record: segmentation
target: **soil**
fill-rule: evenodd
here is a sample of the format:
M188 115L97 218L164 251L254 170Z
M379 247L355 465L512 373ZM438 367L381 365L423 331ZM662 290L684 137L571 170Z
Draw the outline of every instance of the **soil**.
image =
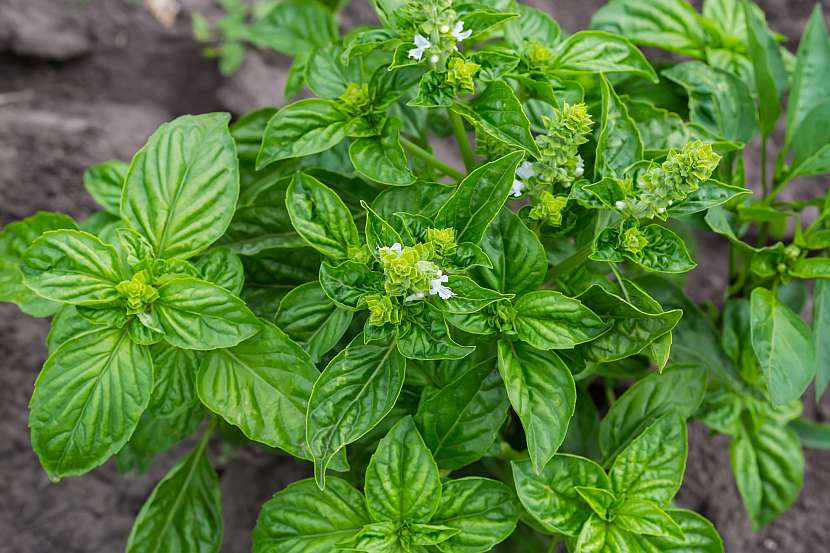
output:
M160 123L183 113L229 111L237 115L258 106L279 104L289 60L276 54L251 51L242 69L230 79L224 78L191 38L188 12L217 13L210 0L179 0L181 12L173 25L165 28L139 0L0 0L0 227L40 210L64 211L81 220L95 208L80 184L85 166L109 159L129 159ZM156 483L187 446L180 446L156 462L144 476L126 478L117 473L113 462L85 476L50 484L31 450L26 422L28 399L36 376L46 356L47 321L29 318L10 305L2 304L0 314L0 550L21 553L106 553L122 551L134 517ZM807 470L803 492L793 508L757 536L751 532L731 476L726 443L722 437L709 438L701 426L692 425L686 483L677 503L700 511L715 522L731 553L763 552L814 553L830 544L830 492L830 452L807 451ZM225 514L224 552L249 552L250 536L261 503L288 483L308 475L308 467L246 447L230 451L217 451ZM807 0L767 0L762 3L774 29L797 38L813 5ZM705 297L723 284L717 273L725 264L723 245L715 240L701 244L702 267L691 280L696 297ZM600 0L558 0L555 4L540 1L569 31L585 27ZM367 18L366 2L356 0L343 16L349 23ZM819 419L830 419L829 395L820 407L807 406Z

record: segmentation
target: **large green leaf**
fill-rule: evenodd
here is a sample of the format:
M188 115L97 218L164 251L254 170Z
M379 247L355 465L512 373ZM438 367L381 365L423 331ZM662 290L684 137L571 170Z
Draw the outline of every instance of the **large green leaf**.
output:
M340 143L345 136L345 128L349 117L338 108L335 101L315 98L302 100L285 106L276 113L267 125L256 163L257 169L261 169L266 166L281 159L300 157L326 151Z
M398 421L379 443L367 469L365 480L365 492L367 507L372 518L377 521L392 521L400 523L428 523L439 506L441 494L441 483L438 469L429 450L420 435L411 417L407 416Z
M407 186L414 182L415 178L409 169L405 153L400 143L400 121L395 118L389 118L386 123L380 136L359 138L352 143L349 149L349 156L356 171L371 180L393 186Z
M537 41L546 45L552 45L558 42L561 32L559 24L546 12L537 8L521 3L516 3L510 9L519 13L519 17L511 20L505 25L504 30L505 39L514 47L524 46L525 41Z
M615 459L609 473L612 490L618 498L632 498L650 501L660 506L667 505L674 496L682 484L688 450L686 422L677 414L668 414L657 420L630 443Z
M462 467L483 457L494 441L507 415L509 402L493 357L479 361L470 356L461 361L462 370L453 376L452 380L436 391L426 396L419 404L416 420L425 442L432 452L433 457L441 470L452 470Z
M483 236L487 228L499 212L507 200L515 175L515 170L523 156L522 152L516 151L478 167L462 180L455 191L438 212L435 218L435 224L439 227L447 228L452 227L456 229L458 242L470 242L477 244Z
M450 480L444 484L439 507L432 519L431 524L456 528L459 532L438 546L442 553L485 553L507 538L515 528L518 515L518 511L512 490L500 482L484 478L469 477L455 480Z
M474 350L474 346L464 346L455 342L450 334L444 316L439 310L428 303L424 303L419 311L408 311L397 330L397 346L400 353L410 359L428 360L459 359L468 355Z
M595 171L595 177L622 177L625 169L643 159L643 144L636 124L629 115L625 104L619 97L605 77L600 78L602 94L602 123L596 150Z
M306 423L307 441L315 462L315 478L322 489L325 483L325 471L331 460L344 446L357 440L379 423L395 404L403 384L405 369L405 359L397 351L395 340L385 343L363 343L364 337L360 334L332 360L314 384L309 401Z
M814 288L813 305L813 318L812 323L813 333L816 349L816 375L815 380L816 396L819 400L830 384L830 281L817 281Z
M643 77L657 83L658 79L652 67L646 59L642 52L623 37L600 31L580 31L572 35L554 49L553 67L557 72L566 73L629 73Z
M273 447L277 447L297 457L310 459L305 437L305 415L313 384L320 374L307 354L277 327L263 321L261 330L251 338L233 347L214 350L205 355L198 372L197 388L200 399L208 408L239 428L250 439Z
M102 464L113 454L120 450L130 437L150 399L153 383L153 363L148 349L135 344L129 339L127 329L100 328L65 342L49 357L37 379L30 404L29 423L33 447L49 477L57 477L82 474Z
M544 352L503 337L498 343L498 368L506 387L511 404L519 416L525 431L529 455L536 469L541 470L553 456L565 437L569 421L575 411L576 393L574 381L569 369L554 352Z
M455 191L455 187L442 184L424 181L418 181L409 187L388 189L380 193L372 203L372 208L380 215L390 221L395 213L404 212L425 216L432 218L440 208Z
M16 303L24 313L34 316L47 316L52 314L60 307L55 303L40 297L25 285L21 266L25 252L34 241L45 232L62 229L76 229L76 223L70 218L62 214L45 212L39 212L29 217L9 224L0 231L0 301Z
M682 530L684 538L670 537L649 537L650 543L657 547L660 553L724 553L724 543L712 523L702 516L692 511L681 509L668 509L666 512Z
M756 91L758 95L759 117L760 126L762 135L766 138L771 133L780 114L782 97L786 91L788 84L788 76L784 66L780 48L775 38L762 18L763 14L759 15L748 2L744 2L745 17L747 32L747 42L749 54L754 70Z
M492 262L493 268L481 267L474 269L475 274L489 287L504 293L513 293L518 295L538 289L546 276L548 265L544 248L536 235L506 206L499 213L495 220L488 226L480 245Z
M586 458L564 454L557 454L542 470L537 472L529 460L515 461L512 464L513 475L518 496L524 507L543 528L549 531L575 537L593 512L577 492L576 487L586 487L610 490L610 482L604 470L594 462Z
M815 375L816 367L816 348L810 329L798 315L776 298L775 294L763 288L756 288L751 295L751 342L766 382L769 396L774 403L783 404L800 398Z
M165 340L172 345L184 349L209 350L234 346L254 335L260 328L260 323L256 317L240 299L221 287L198 279L187 277L178 277L167 281L158 288L159 298L152 305L165 334Z
M707 371L702 367L697 365L681 366L673 366L660 374L652 374L636 383L614 402L600 425L599 444L606 458L614 458L617 452L658 418L672 411L685 418L692 416L697 410L703 399L707 378Z
M618 553L622 552L653 553L661 553L651 545L647 537L632 533L613 522L607 522L594 513L583 527L578 538L575 551L582 553Z
M253 166L261 144L263 135L268 122L278 110L273 107L263 107L247 113L231 124L230 129L231 134L237 146L238 157L242 165Z
M653 503L645 500L629 498L614 505L614 524L634 534L653 537L683 539L683 532L667 513Z
M365 264L355 261L345 261L335 266L325 262L320 265L319 278L321 286L325 293L337 306L349 310L358 310L364 303L363 298L366 294L383 289L383 273L370 270Z
M552 290L538 290L523 295L516 301L513 325L519 338L535 348L543 350L558 349L571 349L578 344L590 341L607 331L610 327L602 319L578 300Z
M112 160L93 165L84 172L83 181L85 189L106 212L120 218L120 208L124 182L129 166L122 161Z
M136 470L143 473L157 454L162 453L194 432L205 416L205 410L196 392L196 376L201 358L199 353L172 347L161 342L150 348L155 371L155 383L149 403L129 441L118 455L119 470Z
M794 137L800 133L800 127L812 110L827 100L826 92L830 84L830 38L821 5L817 4L804 31L800 41L788 104L786 138L786 144L791 144Z
M733 473L745 507L748 513L753 530L757 531L783 513L794 503L802 487L804 475L804 458L798 436L795 431L774 421L767 420L757 431L742 424L730 447L730 457Z
M57 230L46 232L36 239L25 253L21 267L25 284L40 296L54 301L79 305L98 305L117 301L120 296L115 287L126 277L115 249L88 233L72 230Z
M818 175L830 172L830 128L823 123L830 118L830 100L819 104L806 115L799 126L798 131L793 137L792 142L794 153L793 161L788 178L794 178L800 176Z
M290 56L296 56L326 45L336 40L338 35L336 21L331 11L317 0L286 0L275 4L257 19L248 31L248 38L258 46L272 49Z
M148 240L159 258L189 257L206 248L222 236L231 221L239 194L239 170L235 144L228 128L229 114L213 113L194 116L187 115L163 124L152 134L147 143L134 157L126 176L121 204L121 214L128 223Z
M192 452L178 462L158 484L139 512L131 531L126 548L126 553L218 553L222 544L223 532L222 504L218 478L206 455L207 433Z
M329 477L325 490L319 490L312 478L295 482L273 496L261 509L253 534L253 553L333 553L338 543L350 537L370 522L363 495L342 479Z
M304 240L312 247L324 255L336 259L345 259L349 257L350 248L360 247L358 231L351 214L336 192L312 176L303 173L296 175L289 186L286 195L286 206L293 226Z
M593 16L591 23L592 28L606 31L624 36L641 45L650 46L698 58L704 57L707 44L706 31L697 12L686 0L613 0L598 10Z
M277 325L308 352L313 362L317 362L338 343L348 329L353 319L353 312L336 306L328 297L317 282L310 282L295 288L282 299L275 320Z

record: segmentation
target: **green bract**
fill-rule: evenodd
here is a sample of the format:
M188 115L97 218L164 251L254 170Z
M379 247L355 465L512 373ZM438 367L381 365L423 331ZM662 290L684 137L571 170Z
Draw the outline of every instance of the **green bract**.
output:
M345 2L294 1L246 3L222 0L227 15L213 29L197 15L193 28L227 74L241 65L247 43L293 56L285 96L305 99L248 113L231 124L229 114L186 115L161 126L131 161L109 161L89 168L82 182L102 209L80 225L62 214L40 212L0 231L0 297L34 316L53 316L48 358L35 384L28 417L33 448L51 480L89 472L115 455L121 470L144 471L156 457L202 428L200 437L158 484L137 517L127 551L219 552L224 533L218 475L233 468L232 448L249 441L313 466L314 477L288 485L263 506L252 537L256 553L477 553L565 547L571 553L723 553L723 542L707 519L672 504L686 469L688 421L695 419L728 438L736 485L756 531L780 515L795 501L804 479L802 443L828 448L827 427L801 418L801 398L812 382L820 398L830 379L830 195L793 201L785 190L797 177L830 173L830 35L818 7L793 59L756 6L747 0L706 0L700 14L685 0L612 0L594 16L591 29L567 35L548 14L514 1L373 0L380 26L356 28L341 36L337 12ZM701 309L683 293L700 256L717 241L730 249L727 284ZM635 44L675 53L657 72ZM769 135L786 118L784 144L770 164ZM758 172L744 149L758 134L763 154ZM220 457L207 445L215 433L229 443ZM459 155L432 149L451 134ZM810 294L813 318L803 317Z

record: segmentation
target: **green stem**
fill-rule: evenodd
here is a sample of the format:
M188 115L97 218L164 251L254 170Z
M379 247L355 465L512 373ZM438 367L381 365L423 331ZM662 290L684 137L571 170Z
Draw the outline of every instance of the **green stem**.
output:
M633 304L628 293L621 274L614 263L608 261L608 265L609 265L618 283L625 298L628 303Z
M592 248L592 244L587 244L560 263L552 267L547 274L546 280L552 280L556 277L567 274L582 264L587 260Z
M404 137L401 137L400 141L402 145L408 152L440 171L444 174L458 180L464 179L465 174L449 165L436 157L432 154Z
M447 111L449 118L465 167L468 172L475 168L475 162L473 152L471 148L466 130L462 118L455 112L448 107Z
M210 438L214 431L217 425L217 421L215 417L211 417L207 427L204 431L198 443L197 442L196 450L200 452L205 449L208 443Z
M767 175L767 167L768 145L768 137L764 136L762 139L760 156L761 170L761 181L763 196L766 199L769 193L769 189Z

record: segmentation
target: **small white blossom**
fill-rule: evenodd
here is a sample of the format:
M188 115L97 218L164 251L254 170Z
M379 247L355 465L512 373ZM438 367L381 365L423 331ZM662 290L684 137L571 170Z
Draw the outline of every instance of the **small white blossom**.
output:
M430 295L438 295L440 298L445 300L455 296L455 293L448 287L443 284L448 282L448 276L440 273L438 277L430 281Z
M473 31L471 30L464 31L464 25L463 21L458 21L453 28L452 32L452 36L459 42L460 42L470 37Z
M615 207L620 210L622 210L626 207L626 203L624 202L625 201L619 200L615 202Z
M659 207L657 210L657 212L661 214L665 213L666 209L663 207Z
M423 299L426 295L422 292L417 292L410 295L405 298L405 302L416 301Z
M440 57L438 55L434 54L430 57L430 63L435 64L440 60Z
M577 155L577 162L575 170L575 174L577 177L581 177L584 173L584 161L581 155Z
M388 247L378 247L379 252L380 251L393 251L399 253L402 251L402 246L401 244L396 242L392 246Z
M524 183L518 179L514 179L510 192L512 196L517 198L521 196L525 187Z
M408 53L408 57L419 61L421 60L425 51L431 47L431 44L426 38L419 34L416 34L413 40L416 48L410 49Z
M439 29L441 33L447 33L451 30L450 29L449 25L445 24L439 28Z
M523 179L527 179L537 175L533 167L533 163L527 161L523 161L516 170L516 175Z

